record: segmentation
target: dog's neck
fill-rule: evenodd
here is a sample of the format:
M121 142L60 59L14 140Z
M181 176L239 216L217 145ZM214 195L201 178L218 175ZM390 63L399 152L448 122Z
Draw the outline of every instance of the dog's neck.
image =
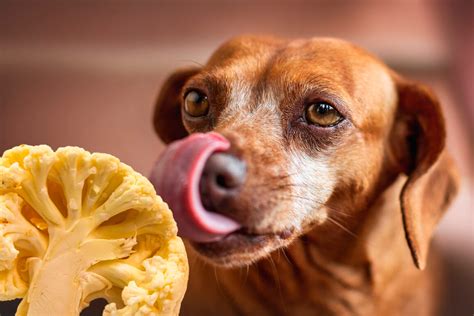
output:
M350 251L344 256L336 260L328 254L328 247L321 248L318 244L321 236L312 231L302 236L292 243L287 249L274 252L266 259L262 260L247 268L226 270L212 267L198 260L191 260L191 275L188 293L183 306L184 315L190 313L186 306L203 306L201 311L194 311L194 315L205 314L231 315L236 314L269 315L289 314L296 315L383 315L399 314L405 306L412 306L417 304L406 304L406 299L416 299L412 291L423 282L422 275L414 266L404 236L400 211L397 203L391 203L398 198L404 179L398 179L374 202L368 212L367 220L355 236L347 233L344 241ZM208 294L209 302L203 297L204 285ZM402 301L383 301L385 297L395 298ZM416 286L407 286L407 282L415 282ZM199 298L201 302L193 302L194 297ZM209 283L215 283L215 287L208 287Z

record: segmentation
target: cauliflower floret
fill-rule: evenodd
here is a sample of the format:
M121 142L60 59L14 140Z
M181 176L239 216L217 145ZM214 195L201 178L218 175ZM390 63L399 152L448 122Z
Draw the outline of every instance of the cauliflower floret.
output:
M59 148L55 153L47 146L30 146L22 145L6 151L0 159L0 300L23 298L16 315L76 315L94 299L102 297L110 301L104 310L104 315L177 315L186 287L188 275L187 257L170 210L156 193L150 182L114 157L106 154L90 153L78 147Z

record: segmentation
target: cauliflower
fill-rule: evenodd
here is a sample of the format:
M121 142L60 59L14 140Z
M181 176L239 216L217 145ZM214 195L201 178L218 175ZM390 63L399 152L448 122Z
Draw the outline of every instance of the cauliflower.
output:
M77 315L94 299L104 297L109 303L103 311L103 315L178 315L188 277L188 263L183 243L177 235L177 228L171 212L155 191L148 180L111 155L88 152L78 147L63 147L54 152L47 146L30 146L22 145L6 151L0 159L0 300L23 298L17 310L17 315Z

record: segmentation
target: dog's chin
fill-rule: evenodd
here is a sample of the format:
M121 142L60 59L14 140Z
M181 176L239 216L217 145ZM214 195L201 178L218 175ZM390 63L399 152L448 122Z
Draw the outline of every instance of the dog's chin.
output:
M253 234L249 233L244 229L240 230L230 234L218 241L202 243L200 242L189 242L195 251L206 261L214 265L229 268L247 266L267 256L272 252L280 248L287 247L297 235L294 231L290 229L278 232L265 233L261 234Z

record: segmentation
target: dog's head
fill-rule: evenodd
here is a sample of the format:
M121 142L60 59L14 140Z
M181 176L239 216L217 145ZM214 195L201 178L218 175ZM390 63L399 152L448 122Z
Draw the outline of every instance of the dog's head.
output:
M178 214L178 224L184 236L190 236L193 247L203 256L217 265L238 266L250 263L289 243L309 230L321 230L321 240L334 237L345 227L340 227L342 217L349 230L357 230L364 219L364 212L377 195L401 173L408 175L400 200L406 236L417 267L424 267L432 231L454 194L456 185L451 164L441 158L445 142L445 128L440 106L431 92L424 87L403 79L370 54L349 43L333 39L318 39L287 41L273 38L240 37L223 44L202 68L180 70L171 75L165 83L157 101L154 119L155 130L166 144L184 138L172 147L155 173L166 193L158 191ZM203 233L202 225L222 226ZM188 134L215 132L190 138ZM192 210L198 202L199 211Z

